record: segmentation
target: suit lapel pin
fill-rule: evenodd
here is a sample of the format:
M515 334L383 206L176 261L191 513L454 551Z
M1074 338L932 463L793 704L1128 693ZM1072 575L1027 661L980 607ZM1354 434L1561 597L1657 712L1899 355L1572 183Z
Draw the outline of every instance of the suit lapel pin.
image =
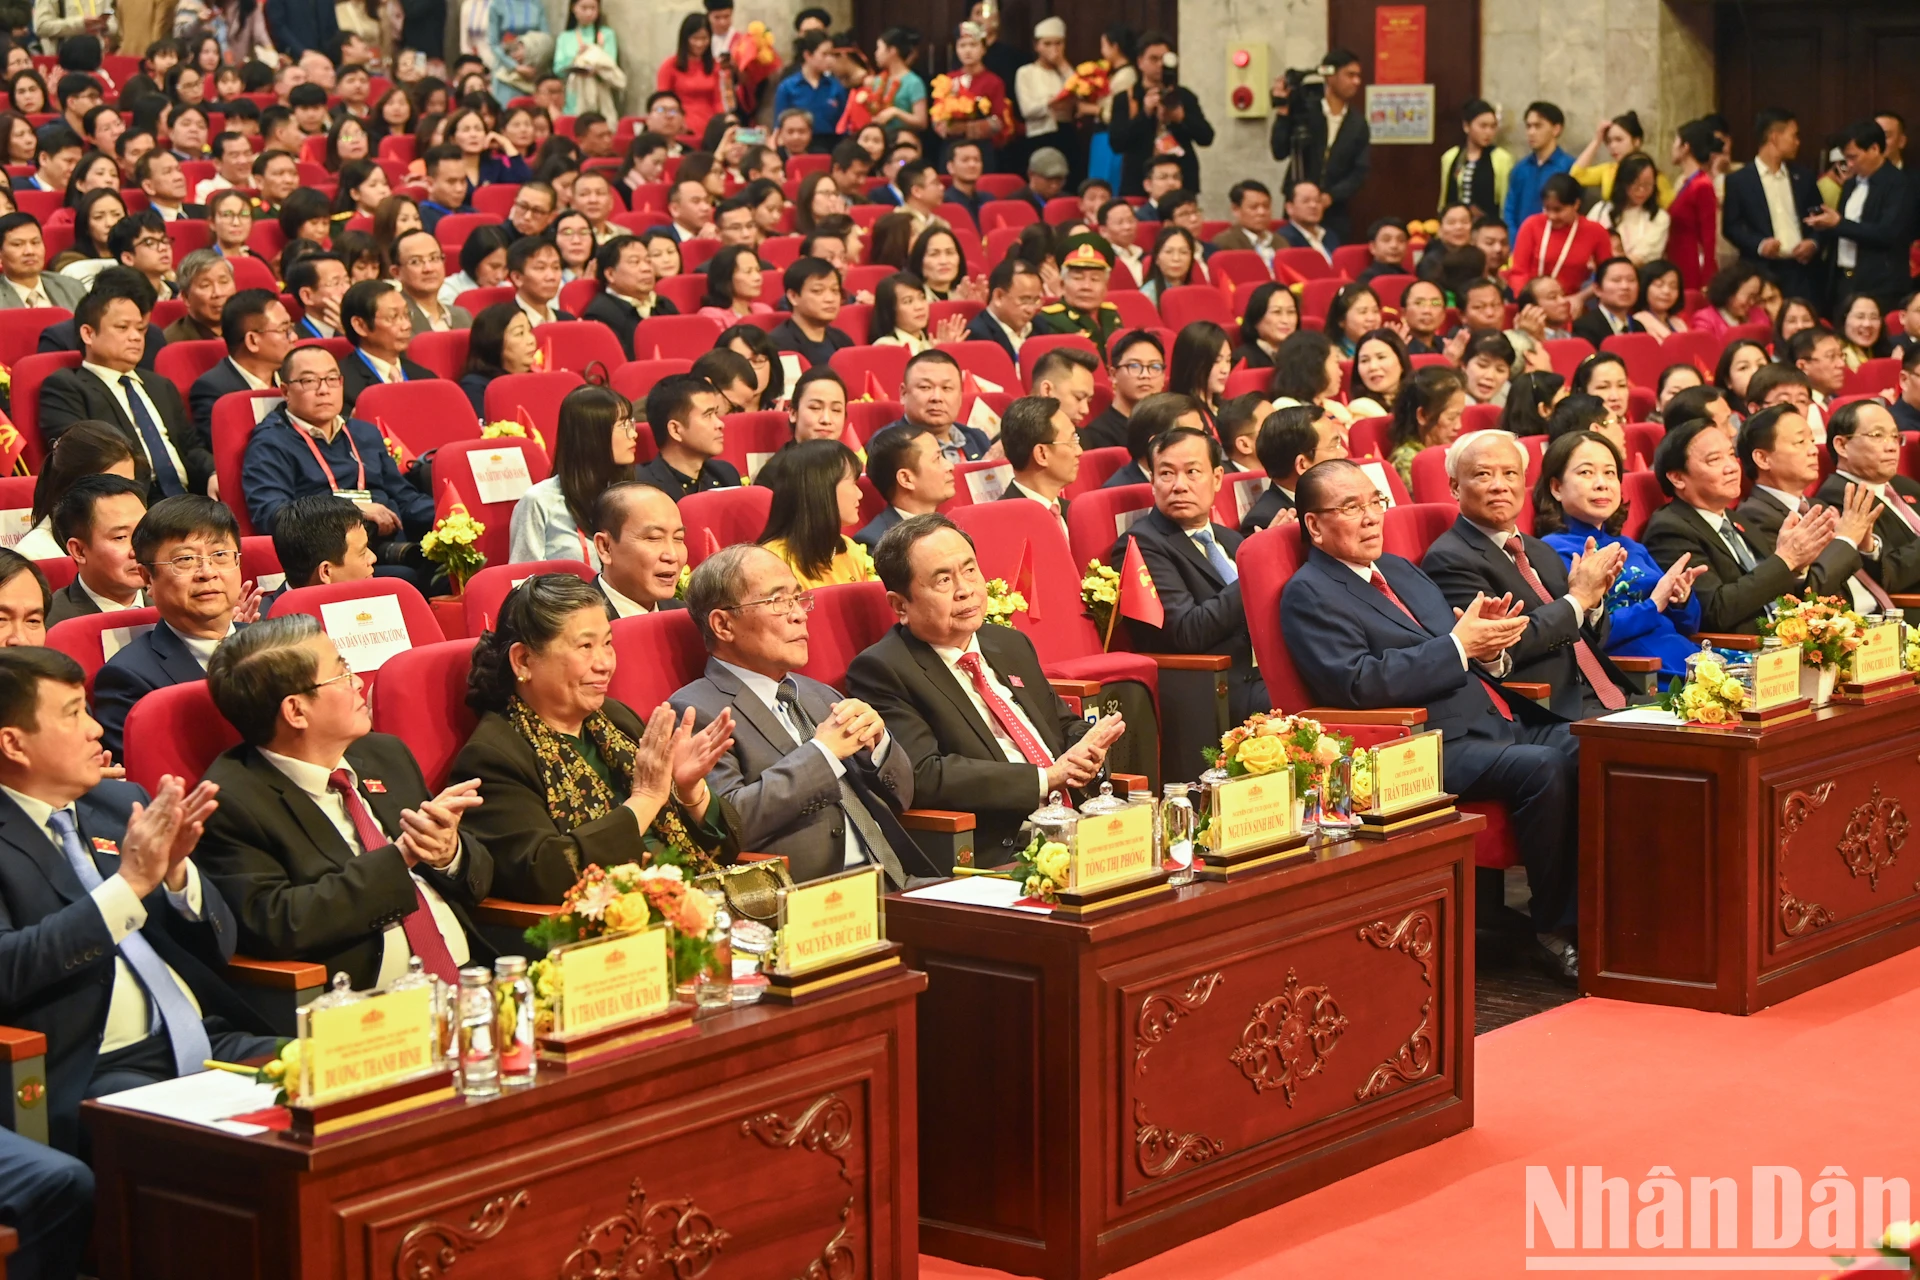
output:
M1018 688L1024 688L1024 681L1019 677L1015 675L1010 675L1006 678L1011 687Z
M119 856L120 852L117 843L113 840L94 836L92 840L95 852Z
M377 779L362 779L363 786L369 794L385 794L387 790L383 782Z

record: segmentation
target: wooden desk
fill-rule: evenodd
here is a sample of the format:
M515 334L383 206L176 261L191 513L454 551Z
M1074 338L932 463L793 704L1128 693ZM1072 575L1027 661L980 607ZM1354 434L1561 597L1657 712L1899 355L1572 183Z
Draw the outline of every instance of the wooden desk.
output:
M1866 706L1831 707L1762 734L1749 731L1583 722L1573 727L1581 742L1581 990L1586 994L1736 1014L1749 1014L1920 943L1920 864L1899 858L1913 816L1920 815L1920 696L1909 694Z
M102 1280L429 1280L546 1280L550 1277L698 1275L711 1260L721 1276L911 1276L917 1267L914 1005L925 978L905 971L896 977L799 1007L751 1006L702 1020L698 1036L597 1067L544 1075L536 1086L483 1103L453 1103L382 1130L304 1146L275 1135L244 1138L88 1102L98 1189L96 1239Z
M1080 921L896 897L888 898L888 932L929 980L919 1020L921 1243L927 1254L1057 1280L1097 1277L1472 1125L1473 837L1485 820L1472 815L1387 842L1338 844L1262 877L1182 888L1174 901Z

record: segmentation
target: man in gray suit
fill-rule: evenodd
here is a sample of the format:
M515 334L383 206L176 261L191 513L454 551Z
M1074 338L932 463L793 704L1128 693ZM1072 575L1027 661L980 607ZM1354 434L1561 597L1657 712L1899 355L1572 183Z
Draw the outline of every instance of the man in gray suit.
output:
M738 812L740 847L786 856L795 881L813 880L872 862L882 865L894 887L904 886L910 876L940 875L907 835L895 815L913 801L913 763L893 743L876 711L794 671L807 661L809 593L803 593L784 561L756 545L737 545L709 556L695 571L688 586L688 606L710 654L705 675L671 696L676 712L692 706L701 725L731 707L735 724L733 745L709 774L709 785Z
M9 213L0 217L0 308L58 307L73 311L86 291L79 282L46 270L45 244L39 221L27 213Z
M466 330L472 328L472 316L465 308L439 302L439 291L446 278L444 253L436 238L428 231L407 232L396 239L390 251L392 276L405 295L414 335L433 331Z

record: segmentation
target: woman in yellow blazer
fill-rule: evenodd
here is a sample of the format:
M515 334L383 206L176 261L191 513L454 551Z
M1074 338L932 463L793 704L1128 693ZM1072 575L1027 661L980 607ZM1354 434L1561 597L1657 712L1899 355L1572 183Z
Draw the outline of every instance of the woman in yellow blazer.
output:
M1570 173L1584 187L1596 187L1603 199L1611 198L1618 161L1631 154L1644 151L1645 134L1635 111L1630 111L1601 123L1593 138L1576 158ZM1659 206L1664 209L1672 204L1674 193L1669 177L1655 169ZM1603 163L1594 163L1603 148L1609 157Z
M1498 116L1492 105L1482 99L1473 99L1462 108L1463 143L1447 150L1442 157L1439 210L1444 211L1453 204L1466 204L1478 213L1497 217L1504 204L1513 158L1507 151L1493 145L1498 126Z
M755 481L774 492L767 524L757 542L786 562L803 589L874 580L876 575L865 551L842 531L857 525L862 494L857 481L862 466L857 455L838 440L817 439L786 446L764 465Z

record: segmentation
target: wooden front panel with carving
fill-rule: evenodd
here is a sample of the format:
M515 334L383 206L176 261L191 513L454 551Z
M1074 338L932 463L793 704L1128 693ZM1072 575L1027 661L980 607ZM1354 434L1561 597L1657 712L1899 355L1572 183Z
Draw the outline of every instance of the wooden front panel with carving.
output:
M96 1234L102 1280L640 1280L720 1276L856 1278L911 1274L918 1254L914 1010L924 979L906 974L799 1007L742 1009L701 1022L698 1036L607 1064L543 1078L538 1087L485 1102L456 1104L308 1148L271 1135L248 1139L88 1104L99 1193Z

